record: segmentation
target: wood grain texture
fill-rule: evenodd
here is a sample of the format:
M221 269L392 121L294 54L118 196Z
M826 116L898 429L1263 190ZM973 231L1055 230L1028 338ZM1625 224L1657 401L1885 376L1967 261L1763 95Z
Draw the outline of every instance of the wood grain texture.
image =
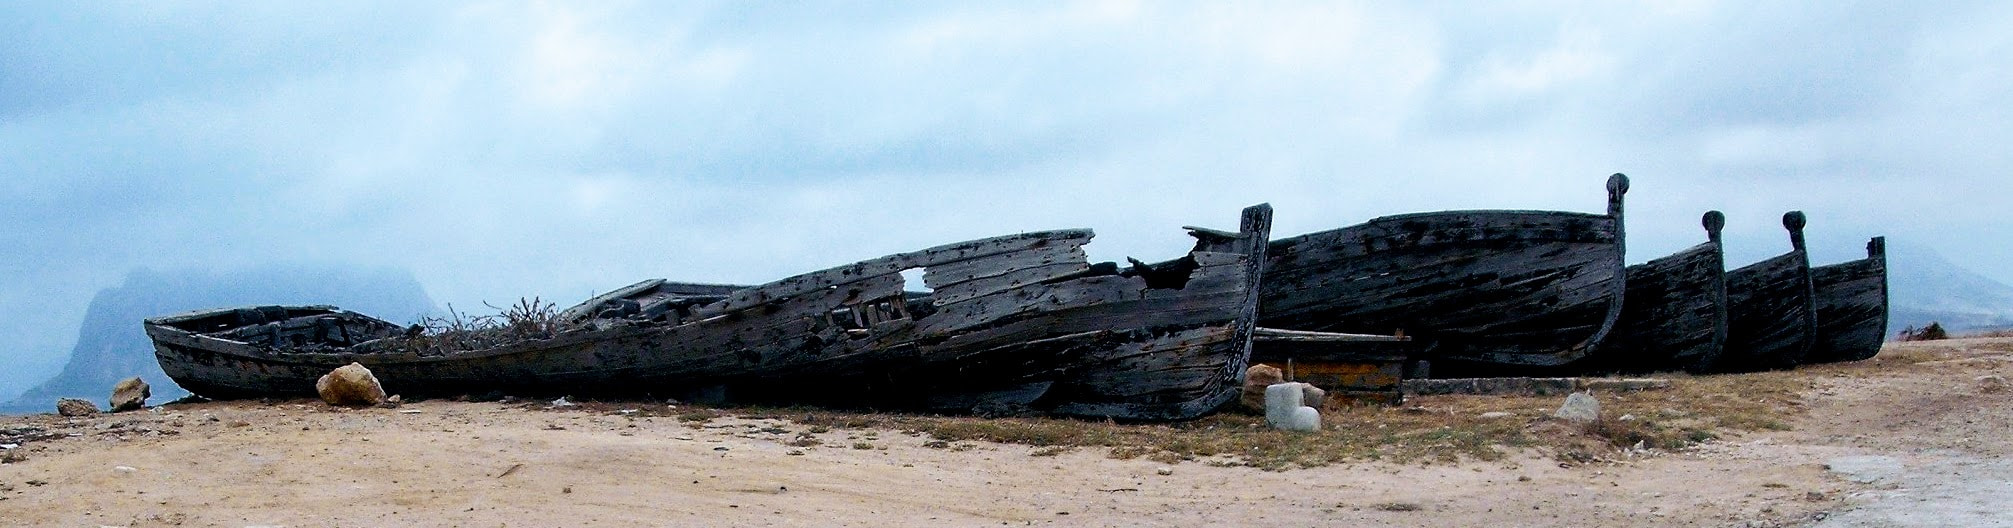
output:
M1623 259L1622 198L1627 188L1627 177L1617 174L1609 179L1609 214L1533 211L1455 211L1383 217L1360 225L1275 240L1271 245L1260 307L1260 325L1285 329L1374 334L1405 333L1422 341L1422 355L1451 365L1466 364L1485 371L1495 366L1518 368L1564 366L1586 357L1609 334L1621 311L1626 280Z
M1721 232L1724 226L1724 215L1717 211L1709 211L1700 219L1708 234L1706 242L1667 256L1626 268L1628 279L1623 310L1615 333L1602 343L1604 361L1599 370L1627 372L1647 372L1679 369L1699 373L1710 371L1720 356L1727 338L1728 324L1726 277Z
M1784 225L1790 232L1793 249L1788 253L1727 272L1728 308L1729 317L1727 346L1713 370L1730 372L1793 368L1808 354L1816 338L1817 330L1810 269L1802 235L1805 220L1801 212L1793 211L1784 215Z
M1884 237L1875 237L1868 242L1868 258L1837 264L1815 267L1811 270L1816 318L1818 325L1818 338L1805 363L1812 363L1865 360L1876 356L1885 340L1888 309L1888 295Z

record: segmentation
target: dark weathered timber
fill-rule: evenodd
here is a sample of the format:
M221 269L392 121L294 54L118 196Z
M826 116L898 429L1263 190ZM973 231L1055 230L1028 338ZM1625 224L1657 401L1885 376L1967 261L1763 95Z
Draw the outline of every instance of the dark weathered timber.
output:
M1888 302L1884 237L1874 237L1867 244L1868 258L1842 263L1811 268L1818 333L1817 340L1805 362L1810 363L1866 360L1876 356L1884 342Z
M935 300L937 315L990 318L1002 310L1015 310L1021 315L994 319L1009 322L920 347L911 368L887 370L892 395L912 395L901 399L940 409L966 406L977 412L1002 412L1016 407L1058 414L1129 420L1183 420L1206 414L1237 397L1248 360L1261 267L1271 224L1272 208L1261 205L1244 210L1237 234L1190 228L1198 242L1186 257L1109 275L1064 276L1041 270L1036 276L1053 276L1037 285L976 297L954 295ZM1049 382L1048 391L1029 400L1030 391L1015 389ZM935 282L937 294L959 291L954 281ZM974 390L1007 396L972 400ZM996 281L1006 273L987 278L955 277L970 282Z
M1793 368L1808 354L1816 338L1817 330L1810 270L1803 235L1806 219L1801 211L1791 211L1783 216L1784 227L1790 231L1792 250L1788 253L1727 272L1728 310L1728 340L1724 351L1713 370L1730 372Z
M1408 337L1376 335L1329 333L1259 328L1254 331L1251 364L1263 363L1283 369L1287 380L1310 383L1327 391L1330 400L1351 404L1398 404L1403 398L1400 386L1406 361L1417 352L1417 343Z
M1610 332L1620 313L1625 285L1622 207L1629 180L1619 173L1608 179L1608 214L1537 211L1456 211L1382 217L1360 225L1272 241L1260 307L1260 325L1273 328L1386 335L1400 331L1421 341L1423 356L1436 360L1436 371L1461 372L1526 369L1567 365L1588 356Z
M433 396L502 391L519 394L627 395L675 394L711 387L752 383L824 387L824 394L912 396L880 402L970 411L1017 407L1058 413L1130 420L1175 420L1196 417L1235 397L1248 355L1260 260L1269 231L1271 208L1261 205L1245 211L1245 229L1236 235L1198 234L1196 246L1186 257L1133 270L1087 266L1080 247L1092 237L1089 230L1024 233L884 257L747 287L645 281L598 296L559 314L561 330L475 350L439 350L395 325L324 307L277 307L211 311L149 319L145 324L164 369L186 388L212 398L312 395L314 379L339 365L362 362L394 393ZM903 271L920 268L924 282L948 293L942 296L903 291ZM876 383L903 379L894 388Z
M1679 369L1697 373L1710 371L1724 349L1728 328L1727 294L1722 235L1725 219L1720 211L1707 211L1700 220L1708 235L1706 242L1664 257L1626 268L1627 285L1623 310L1615 331L1602 345L1603 370L1646 372Z

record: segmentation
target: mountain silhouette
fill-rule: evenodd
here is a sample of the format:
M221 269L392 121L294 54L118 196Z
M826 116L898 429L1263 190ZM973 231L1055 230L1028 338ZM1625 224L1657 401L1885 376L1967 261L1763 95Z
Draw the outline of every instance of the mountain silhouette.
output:
M294 265L284 265L232 271L187 270L164 272L141 269L129 273L122 285L100 291L90 303L68 362L58 375L32 388L0 410L11 412L48 412L58 397L75 397L103 403L116 381L138 375L154 388L151 403L166 402L189 394L162 373L141 323L144 318L202 309L259 304L330 304L398 322L409 322L434 311L434 304L411 273L403 270Z

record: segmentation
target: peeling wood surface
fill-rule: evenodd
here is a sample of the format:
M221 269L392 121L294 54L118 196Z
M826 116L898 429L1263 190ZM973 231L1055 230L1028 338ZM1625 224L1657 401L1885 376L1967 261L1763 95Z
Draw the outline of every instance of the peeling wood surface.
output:
M1888 295L1884 237L1877 237L1868 242L1868 258L1837 264L1811 268L1818 338L1805 362L1858 361L1875 357L1884 342L1888 311Z
M1621 199L1627 188L1627 178L1617 174L1609 179L1609 214L1532 211L1456 211L1383 217L1360 225L1272 241L1260 307L1260 325L1285 329L1373 334L1402 332L1423 341L1426 356L1487 371L1493 366L1538 367L1567 365L1587 355L1609 332L1620 313L1625 288Z
M1605 362L1601 369L1629 372L1647 372L1680 369L1696 373L1710 372L1724 348L1728 332L1727 291L1721 231L1724 226L1724 216L1716 210L1703 215L1702 222L1708 232L1708 241L1676 253L1627 268L1628 280L1623 310L1615 332L1603 345Z
M1785 227L1790 230L1793 250L1788 253L1727 272L1728 308L1729 317L1727 346L1715 369L1721 371L1743 371L1793 368L1809 353L1817 334L1810 268L1802 240L1803 216L1799 211L1784 215Z

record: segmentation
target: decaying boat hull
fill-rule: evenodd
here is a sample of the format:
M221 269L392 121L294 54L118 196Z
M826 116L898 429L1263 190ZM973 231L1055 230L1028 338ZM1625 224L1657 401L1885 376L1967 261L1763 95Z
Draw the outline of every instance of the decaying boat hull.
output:
M424 341L394 338L358 343L309 343L309 347L246 343L218 337L188 325L204 314L149 319L145 325L165 370L186 388L208 387L204 396L221 398L312 395L314 380L332 368L354 361L369 366L390 391L412 395L448 395L499 390L528 393L635 395L674 393L692 385L836 358L865 356L913 337L914 324L908 317L900 271L1014 256L1037 259L1063 257L1093 235L1087 229L1018 234L960 243L860 262L735 291L703 306L687 306L646 319L601 321L545 336L529 336L506 345L472 350L428 350Z
M1452 367L1463 363L1481 371L1565 366L1586 356L1608 335L1620 313L1624 288L1622 197L1628 187L1625 175L1610 177L1608 214L1529 211L1460 211L1383 217L1361 225L1276 240L1271 244L1259 311L1259 324L1268 328L1364 334L1405 333L1423 342L1423 355L1436 361L1434 372L1466 370Z
M1813 267L1811 271L1818 331L1817 340L1805 363L1865 360L1876 356L1885 340L1888 298L1884 242L1884 237L1876 237L1868 242L1868 258L1832 265Z
M1744 371L1794 368L1808 354L1816 338L1817 330L1810 269L1803 239L1804 215L1797 210L1784 215L1784 225L1791 232L1792 251L1727 273L1728 309L1729 316L1727 347L1714 370L1725 371Z
M1628 267L1624 307L1614 334L1602 343L1605 368L1626 372L1646 372L1678 369L1698 373L1710 371L1720 356L1728 335L1728 301L1721 232L1724 226L1724 215L1717 211L1709 211L1701 218L1708 235L1708 241L1665 257Z
M1196 417L1235 396L1246 359L1271 208L1260 205L1247 210L1240 234L1195 230L1199 242L1186 258L1125 271L1091 268L1081 248L1092 236L1088 229L1030 233L955 244L832 268L753 287L678 284L655 280L616 290L558 315L566 330L478 350L434 351L412 337L385 337L365 342L257 343L222 338L184 316L150 319L146 325L165 370L183 386L208 397L231 398L312 394L315 378L352 360L370 367L390 392L412 395L449 395L494 392L592 395L660 395L750 380L787 383L805 380L860 382L839 390L871 393L868 381L906 375L913 380L957 380L954 390L939 391L937 402L963 397L972 407L1000 404L999 398L1022 398L1038 409L1065 414L1143 420L1166 420ZM903 271L920 268L928 296L903 291Z
M866 388L853 402L885 407L988 413L1044 412L1089 417L1134 420L1178 420L1199 417L1235 397L1247 362L1260 264L1272 217L1268 205L1246 209L1239 234L1197 230L1198 244L1187 258L1145 267L1152 269L1193 269L1176 272L1180 281L1150 278L1151 273L1124 275L1095 272L1033 285L1012 293L1014 297L1041 299L1039 310L978 330L895 352L904 357L858 374L869 381L838 377L835 384ZM975 304L946 293L925 271L924 282L935 289L928 298L939 321L956 321L995 311L1006 305ZM810 390L830 394L835 383L828 381ZM827 380L843 370L822 369Z

